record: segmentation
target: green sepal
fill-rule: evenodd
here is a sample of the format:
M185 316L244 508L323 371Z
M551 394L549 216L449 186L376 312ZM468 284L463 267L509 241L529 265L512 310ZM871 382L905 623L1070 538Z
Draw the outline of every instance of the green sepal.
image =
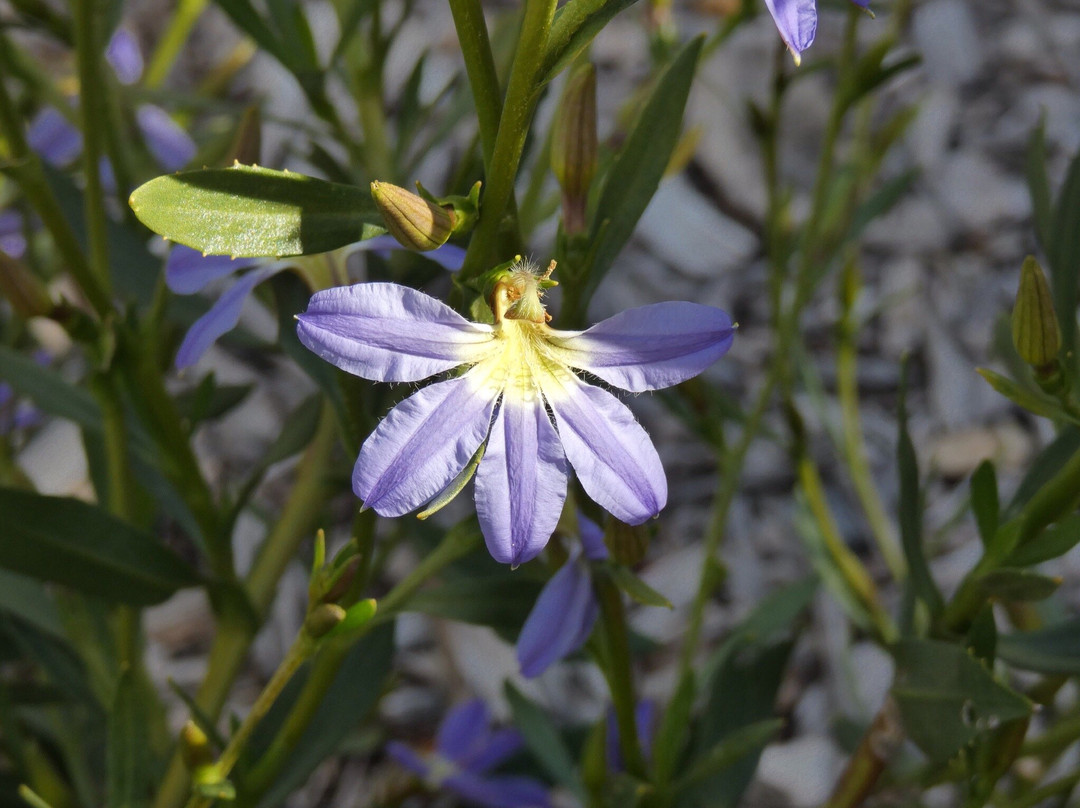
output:
M418 180L415 184L419 195L428 202L446 208L450 208L453 213L453 224L452 235L465 235L471 232L479 215L481 181L475 182L467 195L452 195L444 197L436 197L421 184Z

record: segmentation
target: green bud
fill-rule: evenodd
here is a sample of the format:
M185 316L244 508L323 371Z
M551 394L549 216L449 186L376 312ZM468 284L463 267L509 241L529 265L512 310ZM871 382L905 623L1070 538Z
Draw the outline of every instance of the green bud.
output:
M418 194L427 201L449 212L453 222L452 235L459 235L468 234L473 228L477 219L479 210L479 197L481 186L481 181L475 182L467 196L454 195L438 198L431 194L418 180L416 184Z
M343 619L333 629L331 636L336 637L347 633L361 627L373 618L377 610L376 600L368 598L352 605L344 615Z
M180 733L179 744L181 756L188 771L193 771L205 767L213 761L213 754L209 739L204 731L192 720L188 720L184 725Z
M372 196L390 233L406 248L418 251L428 251L436 249L445 243L454 230L454 215L444 207L398 186L374 180L371 184Z
M585 209L588 192L597 167L596 84L595 69L591 63L583 63L571 70L553 125L551 159L552 168L563 192L563 228L568 235L585 231Z
M1041 371L1051 371L1061 347L1061 333L1049 286L1043 271L1034 257L1028 256L1023 263L1019 288L1012 316L1012 333L1014 344L1018 353L1024 361Z
M309 611L304 623L304 630L311 638L318 639L324 636L342 622L346 616L346 611L340 605L329 603L322 603Z

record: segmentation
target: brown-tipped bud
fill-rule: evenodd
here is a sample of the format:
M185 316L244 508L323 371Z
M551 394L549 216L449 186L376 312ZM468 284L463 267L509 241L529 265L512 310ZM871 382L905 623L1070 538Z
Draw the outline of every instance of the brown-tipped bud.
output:
M49 315L54 309L53 302L41 281L30 272L28 268L19 261L0 251L0 295L9 301L12 307L23 318Z
M566 233L571 235L583 232L585 228L585 208L588 192L597 167L596 86L595 68L589 63L584 63L571 70L553 125L551 160L552 168L563 192L563 226Z
M454 230L454 217L451 211L401 187L384 182L372 181L371 193L389 231L404 247L418 251L428 251L436 249L444 244Z
M1061 346L1061 333L1048 282L1042 269L1034 257L1028 256L1023 263L1019 288L1012 316L1012 334L1015 347L1021 358L1038 370L1048 369L1056 362Z
M304 629L309 636L315 639L321 638L338 625L345 619L346 611L338 604L323 603L311 610L305 620Z
M206 733L192 721L188 720L180 731L179 745L182 758L188 771L194 771L213 762L213 751Z

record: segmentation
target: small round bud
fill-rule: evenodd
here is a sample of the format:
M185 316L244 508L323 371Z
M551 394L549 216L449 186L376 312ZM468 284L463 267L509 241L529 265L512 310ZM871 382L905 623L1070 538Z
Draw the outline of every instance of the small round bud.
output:
M1012 334L1015 347L1022 360L1038 369L1045 369L1056 361L1061 345L1061 333L1049 286L1042 269L1034 257L1028 255L1022 267L1020 284L1012 316Z
M194 771L213 762L213 754L207 734L193 721L188 720L184 725L181 731L179 740L180 752L186 768L190 771Z
M340 605L329 603L323 603L311 610L306 617L304 624L304 629L308 635L315 639L321 638L341 623L346 618L346 611Z
M402 187L374 180L371 184L371 193L389 231L404 247L418 251L430 251L442 246L452 234L454 227L454 216L450 211Z

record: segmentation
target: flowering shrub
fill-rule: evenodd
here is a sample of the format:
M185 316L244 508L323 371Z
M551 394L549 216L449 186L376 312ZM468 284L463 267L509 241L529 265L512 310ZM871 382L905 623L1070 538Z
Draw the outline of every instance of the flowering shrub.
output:
M1067 805L1080 779L1059 763L1078 736L1071 678L1080 672L1068 555L1080 541L1080 247L1080 157L1051 151L1045 123L1034 121L1025 165L1033 209L1022 239L955 184L967 173L996 186L979 161L920 180L902 168L933 134L898 149L918 111L897 79L920 65L909 44L911 2L746 0L678 6L664 0L528 0L515 4L449 0L454 38L434 5L399 0L314 2L223 0L195 27L207 5L12 1L0 10L0 802L46 808L309 804L684 807L741 805L757 769L799 779L790 736L814 734L837 760L801 798L843 808L865 804ZM1009 267L979 294L1018 289L993 338L1000 369L978 369L1032 454L1005 462L952 449L927 472L926 423L927 373L964 386L959 350L879 330L904 300L864 294L875 273L927 263L905 243L933 223L897 210L923 183L974 208L951 217L978 226L951 241L1034 251L994 263L978 252L979 272ZM980 298L967 336L992 332L995 303ZM777 561L765 576L743 568L750 548ZM1025 106L1016 103L989 142L1021 127ZM941 12L924 3L914 24L922 42ZM750 72L753 86L717 85L717 74ZM932 71L964 54L930 51ZM890 341L916 354L901 361L880 347ZM731 72L730 47L756 56ZM551 259L544 272L521 255Z

